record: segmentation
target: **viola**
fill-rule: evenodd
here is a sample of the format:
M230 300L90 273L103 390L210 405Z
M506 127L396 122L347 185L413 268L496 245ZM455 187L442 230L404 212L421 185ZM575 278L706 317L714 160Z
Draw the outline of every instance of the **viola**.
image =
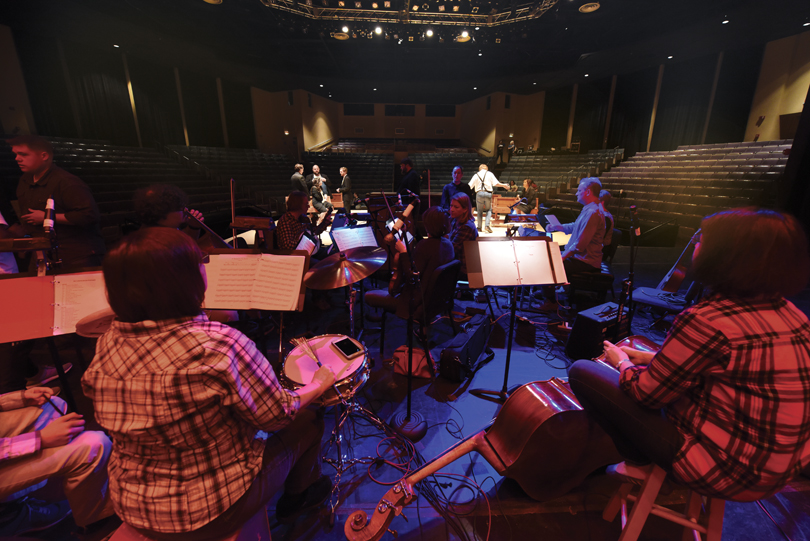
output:
M657 288L666 292L676 293L680 287L685 277L688 267L689 260L685 257L689 251L697 242L701 234L701 229L698 229L692 237L677 261L660 283Z
M509 397L496 417L487 428L453 446L427 464L392 487L379 502L370 517L362 510L356 511L349 516L344 526L344 533L349 541L378 541L387 530L393 518L401 514L403 508L415 500L414 485L462 456L474 450L482 455L500 475L515 479L529 496L539 501L555 498L581 484L585 477L596 469L622 460L611 439L585 413L567 383L557 378L551 380L528 383L515 390Z

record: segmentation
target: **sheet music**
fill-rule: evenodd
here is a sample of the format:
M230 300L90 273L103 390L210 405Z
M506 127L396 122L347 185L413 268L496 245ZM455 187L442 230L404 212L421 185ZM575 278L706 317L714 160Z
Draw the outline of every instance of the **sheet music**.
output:
M359 247L378 247L377 242L372 227L362 227L350 228L346 228L332 229L331 233L338 248L341 251Z
M210 262L205 266L208 279L208 286L204 304L205 308L237 309L258 309L284 311L296 310L304 272L305 257L292 255L254 254L219 254L210 256Z
M75 332L77 322L86 316L109 307L106 295L105 285L102 271L59 275L54 277L54 297L53 336Z
M467 259L468 275L470 287L477 288L489 286L541 285L566 282L559 246L555 243L550 243L544 240L505 240L501 241L465 241L465 252Z
M302 250L308 252L311 256L314 252L316 247L316 243L311 240L305 233L302 237L295 249L296 250Z

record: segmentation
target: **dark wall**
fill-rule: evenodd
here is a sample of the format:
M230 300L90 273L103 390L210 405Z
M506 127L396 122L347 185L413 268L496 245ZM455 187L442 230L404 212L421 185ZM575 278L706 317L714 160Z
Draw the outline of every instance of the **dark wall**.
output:
M547 149L553 147L558 149L565 146L567 135L567 130L573 86L569 86L546 91L542 124L539 146L540 149Z
M625 156L631 156L640 151L645 151L648 136L657 78L658 68L654 67L637 72L618 76L610 129L607 147L611 148L618 147L625 148Z
M714 103L707 133L706 143L736 142L744 139L748 117L752 104L765 48L762 44L745 49L725 51Z
M607 114L611 82L611 77L579 84L573 131L573 140L580 139L580 152L586 152L590 150L602 148L602 142Z
M223 95L229 144L233 148L256 148L254 119L250 86L231 82L222 79Z
M168 67L155 65L137 58L128 57L127 61L133 85L133 90L143 145L152 146L157 141L167 144L181 145L185 142L183 132L180 110L180 106L175 81L174 70Z

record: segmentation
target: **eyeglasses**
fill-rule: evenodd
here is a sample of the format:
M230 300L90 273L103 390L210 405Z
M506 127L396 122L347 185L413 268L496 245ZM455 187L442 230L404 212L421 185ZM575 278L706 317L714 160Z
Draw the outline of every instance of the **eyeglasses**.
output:
M209 254L205 252L201 252L200 263L201 264L208 264L210 261L210 256Z

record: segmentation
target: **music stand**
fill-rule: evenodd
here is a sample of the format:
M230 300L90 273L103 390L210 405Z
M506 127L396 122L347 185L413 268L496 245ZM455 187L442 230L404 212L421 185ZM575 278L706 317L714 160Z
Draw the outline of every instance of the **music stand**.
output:
M487 286L514 287L510 309L510 323L503 386L500 391L477 389L471 390L470 394L477 397L502 402L508 397L508 378L516 319L516 301L518 294L518 287L525 286L565 284L567 280L558 244L544 237L523 237L484 242L466 241L464 247L467 263L469 287L481 288Z

